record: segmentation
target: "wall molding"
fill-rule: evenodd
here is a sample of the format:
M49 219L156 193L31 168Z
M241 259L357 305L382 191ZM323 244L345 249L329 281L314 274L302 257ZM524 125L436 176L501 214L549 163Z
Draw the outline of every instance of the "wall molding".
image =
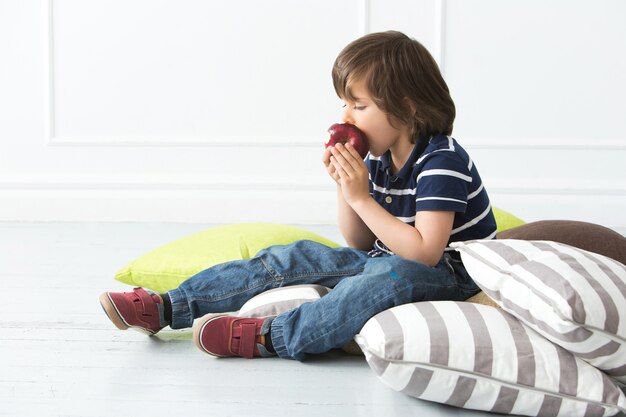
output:
M469 149L492 150L564 150L596 151L617 150L626 150L626 138L596 138L592 140L580 139L554 138L513 138L489 139L475 138L468 136L459 139L462 146Z
M262 137L256 136L256 140L251 140L249 136L231 136L225 137L199 136L157 136L153 135L145 136L134 135L130 136L94 135L72 136L57 136L55 126L54 51L54 0L45 0L43 16L44 24L44 72L45 76L44 85L44 141L46 146L69 146L73 147L96 146L116 146L149 147L153 146L180 147L194 147L198 146L207 147L225 146L260 147L290 147L319 146L320 142L319 137L286 136L272 136ZM358 13L359 37L370 32L370 0L359 0L358 7Z
M264 191L231 192L220 190L147 190L142 191L113 189L107 190L62 189L46 190L35 189L27 190L0 190L0 221L53 221L142 222L196 222L229 223L269 221L283 223L318 224L332 224L336 222L336 195L331 191L317 191L305 190L286 192L280 190Z
M360 34L360 36L366 35L366 34L370 33L370 0L360 0L359 7Z
M199 178L195 175L181 176L171 179L148 179L139 177L119 179L103 177L83 177L76 179L60 176L56 178L49 175L39 177L31 175L0 180L0 190L23 191L41 190L46 191L62 190L89 191L166 191L188 191L199 190L226 192L274 191L283 193L296 192L326 192L334 194L335 186L324 178L312 177L291 178L287 183L282 176L254 178L232 177L217 180L212 177ZM594 184L573 186L567 181L553 181L546 183L535 181L530 183L517 179L512 179L488 183L489 194L526 195L548 195L611 196L621 197L626 196L626 186Z
M191 174L185 165L185 156L215 148L214 154L227 155L232 150L252 148L244 157L251 161L256 154L271 153L275 147L297 152L299 158L311 156L317 159L323 138L316 136L212 136L210 131L205 135L188 136L172 135L66 135L74 130L64 128L63 97L60 83L65 69L63 31L64 3L53 0L42 0L44 71L44 131L35 154L31 145L23 141L8 151L7 157L35 157L31 162L35 172L19 172L29 168L10 163L0 180L0 220L45 220L166 221L208 219L216 221L276 218L286 222L316 222L334 218L335 187L324 175L281 176L277 175L259 176L250 168L250 178L234 177L216 179L205 169L197 169L203 174ZM622 215L626 208L626 186L619 178L620 170L613 166L603 166L606 160L621 161L626 154L626 138L605 137L600 138L516 137L514 128L509 135L481 137L481 131L469 136L458 130L460 143L479 159L503 158L488 166L494 173L486 183L493 200L514 213L520 209L520 217L529 220L564 214L597 221L610 220L626 228ZM452 40L455 3L445 0L428 0L428 29L434 55L444 76L451 72L456 45ZM561 154L569 151L564 157L577 161L590 159L600 171L593 178L588 177L573 164L565 166L578 180L567 181L566 174L540 166L534 180L527 180L518 168L506 166L506 174L499 169L507 158L517 158L515 167L524 167L524 158L537 152L546 152L548 157ZM94 157L94 147L103 147L113 160L117 154L130 162L136 147L141 154L154 159L170 152L183 158L161 171L156 160L150 160L143 173L141 166L124 167L118 160L119 173L103 171L100 166L89 169L80 168L85 164L73 164L71 158ZM350 3L349 32L357 36L369 33L377 21L376 4L369 0L355 0ZM560 176L553 180L543 172ZM171 148L164 151L149 148L155 147ZM409 24L416 17L407 16ZM101 133L92 128L88 133ZM290 168L298 163L289 161ZM66 104L80 104L72 100ZM149 210L149 219L143 216Z
M249 136L231 136L225 137L199 136L141 136L137 135L129 136L94 135L74 136L57 136L55 130L54 51L54 0L45 0L44 5L44 52L45 82L44 137L46 146L77 147L107 146L112 147L227 147L234 146L267 148L284 147L320 147L320 138L311 136L275 136L258 137L252 141ZM529 149L552 150L626 150L626 138L612 139L594 139L593 143L580 139L524 138L503 138L498 140L462 137L460 142L469 149L501 149L520 150ZM446 59L447 0L436 0L437 43L436 49L441 70L445 75ZM360 0L358 13L360 35L370 33L370 0Z
M440 72L445 80L446 70L446 56L447 22L447 0L437 0L435 21L437 26L436 33L437 44L435 48L437 55Z
M182 148L189 147L256 147L263 148L292 147L297 148L314 146L319 148L322 143L322 138L309 136L255 136L254 141L248 136L158 136L111 136L91 135L89 136L77 136L49 137L46 144L52 147L92 147L96 146L119 147L178 147Z
M9 190L0 188L0 221L35 221L56 222L60 221L135 222L196 222L231 223L268 221L281 223L308 224L336 224L336 196L332 190L308 190L302 188L286 192L282 190L248 190L244 193L236 190L158 189L131 190L127 189L31 189ZM626 208L626 195L571 194L551 195L523 193L509 194L494 191L491 186L492 205L508 211L528 222L543 219L569 219L601 224L619 231L626 231L626 224L622 215ZM605 206L607 210L597 211L599 202Z
M50 145L55 137L54 114L54 59L53 28L53 0L43 1L44 9L42 14L43 16L44 52L44 73L45 77L44 82L44 137L46 145Z
M195 147L247 147L270 148L280 147L305 148L320 148L322 142L319 137L294 135L287 137L267 136L261 137L257 136L255 140L251 140L249 136L229 136L225 137L195 136L176 136L176 140L167 136L102 136L58 137L48 141L47 145L53 147L92 147L97 146L120 147L178 147L182 148ZM473 138L469 136L458 136L462 146L470 150L547 150L592 151L626 151L626 138L616 139L593 139L593 142L582 139L544 138L511 138L491 139Z
M63 178L51 178L47 176L43 178L16 178L8 180L0 179L0 190L89 190L94 191L117 190L129 190L142 191L161 190L166 191L191 190L230 191L242 192L257 191L301 192L308 191L333 191L336 187L328 181L316 181L309 178L302 178L297 181L286 182L281 177L252 180L248 178L232 179L233 178L216 180L212 178L198 179L197 176L181 177L171 180L149 180L138 178L134 179L114 180L103 178L82 178L78 180Z

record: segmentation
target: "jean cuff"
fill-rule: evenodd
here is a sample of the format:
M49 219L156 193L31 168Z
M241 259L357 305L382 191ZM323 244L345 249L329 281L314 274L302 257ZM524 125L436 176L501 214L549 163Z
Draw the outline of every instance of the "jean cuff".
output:
M186 296L183 291L178 288L167 292L171 300L172 312L172 322L169 326L173 329L190 328L193 324L193 319Z
M283 331L283 325L286 318L285 313L274 318L271 324L271 328L270 335L273 347L277 355L282 358L293 359L288 354L284 338Z

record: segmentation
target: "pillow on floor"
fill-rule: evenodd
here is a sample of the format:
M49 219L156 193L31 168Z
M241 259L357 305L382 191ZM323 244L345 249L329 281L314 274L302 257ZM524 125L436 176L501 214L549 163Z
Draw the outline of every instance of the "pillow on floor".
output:
M176 288L186 279L207 268L220 263L254 257L260 250L273 245L285 245L300 240L311 240L333 247L339 247L339 245L319 235L301 228L286 225L263 223L244 223L217 227L187 236L153 250L134 260L117 272L114 278L129 285L145 287L160 293Z
M485 294L484 291L480 291L480 292L471 297L465 301L473 303L485 305L493 307L500 308L498 304Z
M622 382L626 384L626 266L610 258L563 244L548 241L493 240L462 242L451 245L460 252L467 271L481 289L504 309L545 337Z
M379 313L367 322L355 339L362 349L370 366L382 381L393 389L418 398L454 406L497 413L536 416L592 416L613 415L626 409L626 399L616 383L601 372L558 346L553 344L501 309L464 302L439 301L406 304Z
M496 223L497 227L497 231L499 232L520 226L524 224L525 222L508 212L504 210L497 208L493 207L492 209Z
M303 284L301 285L287 286L274 289L264 292L252 298L245 303L238 312L238 316L243 317L260 317L275 316L297 307L307 302L311 302L316 301L330 292L330 288L324 286L312 284ZM360 348L353 340L341 348L345 352L354 355L362 355Z
M626 265L626 237L610 229L600 225L585 222L564 220L544 220L529 223L497 233L498 239L539 240L553 241L570 245L585 250L607 256Z
M252 298L245 303L238 312L238 316L243 317L262 317L275 316L299 306L307 302L317 301L332 290L324 286L311 284L304 284L302 285L286 286L266 291Z
M273 245L285 245L300 240L311 240L333 247L341 246L319 235L304 229L292 226L266 223L244 223L217 227L187 236L157 248L137 258L118 271L114 278L129 285L145 287L160 293L176 288L186 279L207 268L220 263L252 257L260 250ZM494 214L498 223L498 231L524 223L505 211L494 208Z

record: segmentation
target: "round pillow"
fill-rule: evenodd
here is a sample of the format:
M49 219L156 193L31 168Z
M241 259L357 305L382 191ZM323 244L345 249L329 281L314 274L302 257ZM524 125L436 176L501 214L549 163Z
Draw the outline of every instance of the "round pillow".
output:
M626 237L604 226L586 222L566 220L544 220L529 223L497 233L497 239L535 240L552 241L565 244L609 257L621 263L626 265Z

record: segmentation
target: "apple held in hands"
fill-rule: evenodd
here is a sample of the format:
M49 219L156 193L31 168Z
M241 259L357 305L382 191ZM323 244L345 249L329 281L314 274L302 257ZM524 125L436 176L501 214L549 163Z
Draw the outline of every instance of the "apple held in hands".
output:
M330 126L328 130L329 137L325 144L326 149L327 147L334 146L338 143L344 144L349 143L352 145L362 158L365 158L369 150L369 145L365 134L354 125L350 124L343 124L337 123Z

